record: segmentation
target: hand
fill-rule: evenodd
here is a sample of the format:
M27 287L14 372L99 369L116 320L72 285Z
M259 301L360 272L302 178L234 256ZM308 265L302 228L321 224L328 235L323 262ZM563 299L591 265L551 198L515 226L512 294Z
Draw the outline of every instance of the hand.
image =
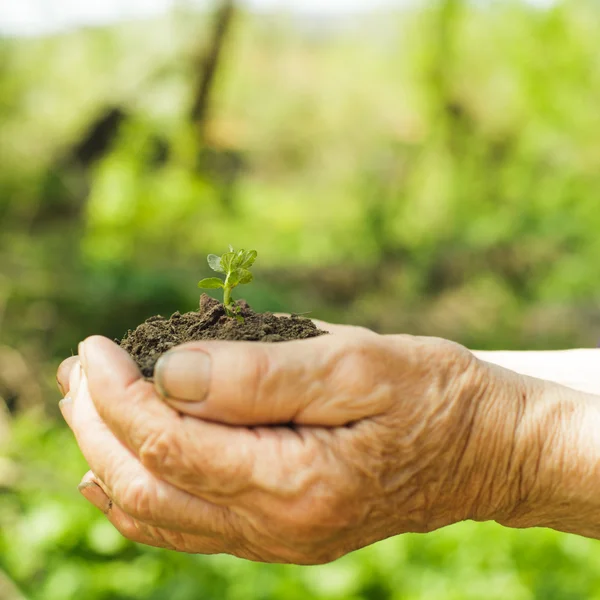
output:
M286 343L201 342L178 347L160 360L155 378L162 395L141 374L125 352L106 338L90 337L80 347L79 359L70 359L59 368L58 380L67 396L61 407L91 468L82 485L84 495L102 509L121 534L136 541L187 552L228 553L253 560L305 564L324 563L370 543L402 532L425 532L465 519L484 520L510 514L528 492L521 468L530 449L516 443L526 401L534 391L533 380L487 365L461 346L443 340L405 336L381 336L357 327L325 326L336 334Z

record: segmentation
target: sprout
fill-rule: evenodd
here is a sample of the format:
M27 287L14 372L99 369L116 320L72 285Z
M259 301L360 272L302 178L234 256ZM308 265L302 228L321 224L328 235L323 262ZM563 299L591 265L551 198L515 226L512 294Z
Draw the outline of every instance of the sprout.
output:
M244 250L235 251L230 244L229 251L219 257L213 254L209 254L207 258L210 267L213 271L225 274L225 280L215 277L207 278L203 279L198 283L198 287L204 289L215 289L222 288L224 291L224 297L223 302L227 315L231 317L236 317L239 310L234 303L231 296L231 292L237 285L250 283L253 279L253 275L250 270L257 256L257 252L253 250L248 251Z

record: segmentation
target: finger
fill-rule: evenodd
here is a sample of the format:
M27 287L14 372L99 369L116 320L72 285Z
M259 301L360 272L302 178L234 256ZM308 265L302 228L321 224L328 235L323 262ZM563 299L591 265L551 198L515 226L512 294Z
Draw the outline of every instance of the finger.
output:
M82 495L92 504L102 511L111 523L123 536L131 541L151 546L181 551L192 551L205 554L211 554L224 551L225 545L216 543L215 539L155 527L135 519L124 511L116 504L111 499L104 483L90 471L84 477L78 488Z
M196 342L183 345L160 357L155 370L155 385L168 403L180 412L204 419L238 425L267 425L290 423L325 426L342 426L373 415L373 411L381 412L386 380L385 373L392 359L382 343L382 338L371 332L361 330L353 335L335 335L275 344L262 344L254 342Z
M107 492L105 492L102 485L90 470L84 477L78 488L83 497L89 502L104 513L112 524L123 536L132 541L144 544L161 547L166 547L166 545L157 543L152 537L143 533L142 528L137 524L133 518L128 515L111 500Z
M57 384L62 395L65 396L69 393L69 380L73 367L77 364L79 360L79 356L72 356L63 361L58 367L56 376Z
M112 524L127 538L135 542L153 545L157 545L152 537L143 533L141 524L134 519L113 502L105 485L90 470L83 478L77 489L92 504L104 513ZM159 547L166 547L163 543Z
M69 428L73 429L72 424L72 415L73 403L71 395L66 395L59 403L59 408Z
M75 356L76 360L72 362L70 369L68 382L66 387L68 391L66 396L59 402L59 407L64 418L70 428L72 429L73 398L77 396L83 372L79 359Z
M78 487L78 489L84 498L93 505L104 513L112 524L123 536L132 541L139 543L161 547L168 547L164 544L159 544L150 536L143 533L142 528L133 518L125 513L121 508L114 504L104 486L95 476L90 470L84 477Z
M92 471L87 471L78 487L78 489L85 498L105 514L108 514L113 505L113 503L109 496Z
M103 484L106 493L118 507L137 520L153 526L209 536L227 536L233 529L233 524L237 519L228 509L195 497L153 476L140 463L112 434L101 420L89 395L84 375L77 395L72 404L71 425L80 448L93 473Z
M155 474L159 478L216 504L228 506L233 513L242 515L243 508L241 499L246 492L254 491L267 480L271 480L280 472L289 471L285 456L292 463L300 452L310 453L310 446L299 441L299 437L286 427L280 434L270 430L268 435L243 427L234 427L180 415L159 397L151 383L136 378L136 370L127 354L119 347L105 338L94 337L84 342L89 388L97 416L147 470ZM110 460L108 442L98 440L94 459L85 439L81 439L80 444L91 467L99 476L110 470L100 462ZM233 531L241 531L240 521L232 519ZM285 432L293 438L289 443L282 443L281 437Z

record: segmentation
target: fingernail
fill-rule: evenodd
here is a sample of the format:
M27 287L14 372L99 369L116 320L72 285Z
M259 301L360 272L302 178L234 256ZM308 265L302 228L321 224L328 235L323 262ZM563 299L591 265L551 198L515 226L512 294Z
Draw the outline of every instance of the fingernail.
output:
M72 404L72 398L69 394L59 401L59 406L61 409L61 411L64 407Z
M87 481L83 480L78 486L78 491L91 503L99 509L106 515L112 507L112 501L96 483L92 481Z
M158 361L155 368L155 384L160 394L165 397L188 402L200 402L204 400L209 390L211 370L211 363L210 356L204 352L196 350L185 351L181 350L165 353Z
M84 370L88 369L87 368L87 364L85 354L85 346L84 342L80 342L78 346L78 353L80 360L80 362Z

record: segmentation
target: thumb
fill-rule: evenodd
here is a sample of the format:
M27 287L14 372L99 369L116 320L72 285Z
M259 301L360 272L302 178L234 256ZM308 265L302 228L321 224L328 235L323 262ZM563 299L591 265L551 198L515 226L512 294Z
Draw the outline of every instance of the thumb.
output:
M160 393L171 406L184 414L228 424L245 425L266 425L292 423L327 426L344 425L382 412L382 402L389 402L388 393L381 394L382 370L390 359L386 355L381 336L361 330L354 336L328 336L281 343L237 342L195 342L178 347L162 356L155 368L155 383Z

